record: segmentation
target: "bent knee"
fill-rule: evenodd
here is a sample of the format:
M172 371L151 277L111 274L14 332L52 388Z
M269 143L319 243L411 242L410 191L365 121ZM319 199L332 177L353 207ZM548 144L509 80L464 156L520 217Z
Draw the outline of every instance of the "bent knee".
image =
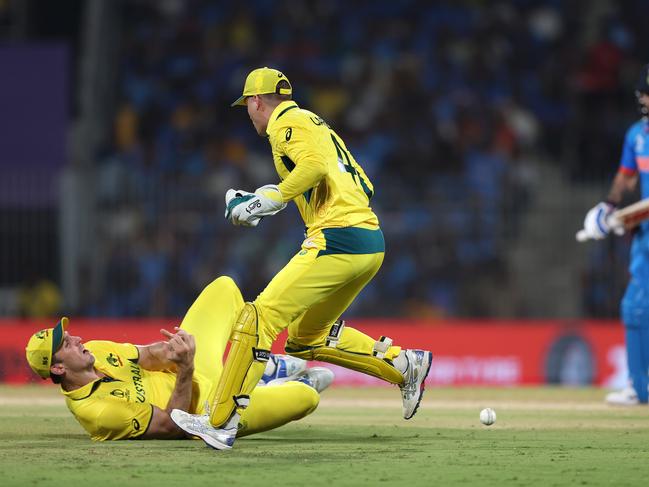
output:
M214 280L203 289L200 296L203 300L207 299L211 301L227 302L231 302L238 307L243 305L244 301L240 290L234 280L228 276L220 276Z
M227 290L235 290L235 288L237 292L240 292L238 287L232 278L228 276L220 276L211 282L206 288L210 290L218 290L222 291Z

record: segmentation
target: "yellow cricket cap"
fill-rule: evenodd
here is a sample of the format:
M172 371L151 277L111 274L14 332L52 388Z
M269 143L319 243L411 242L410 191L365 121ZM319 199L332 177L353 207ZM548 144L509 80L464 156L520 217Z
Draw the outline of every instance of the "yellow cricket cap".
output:
M29 364L33 371L43 378L46 379L50 377L50 368L53 354L57 351L61 344L69 321L67 317L62 317L55 327L42 330L31 336L26 348L26 357Z
M245 105L244 101L246 97L257 95L274 93L284 95L292 95L292 87L289 81L283 73L273 68L263 67L254 70L248 74L245 83L242 96L237 99L231 106ZM277 88L277 84L282 80L288 82L289 88Z

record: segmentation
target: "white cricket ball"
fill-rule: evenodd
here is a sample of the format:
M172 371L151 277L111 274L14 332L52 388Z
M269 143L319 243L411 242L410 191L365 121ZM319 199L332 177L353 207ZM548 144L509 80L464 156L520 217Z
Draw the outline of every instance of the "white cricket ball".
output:
M480 419L481 423L487 426L489 426L495 423L496 421L496 412L491 408L484 408L480 413Z

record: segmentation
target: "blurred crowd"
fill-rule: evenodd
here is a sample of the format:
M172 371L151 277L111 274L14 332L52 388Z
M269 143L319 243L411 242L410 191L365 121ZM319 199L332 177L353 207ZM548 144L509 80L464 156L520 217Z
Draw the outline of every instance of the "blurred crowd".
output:
M118 94L112 141L99 155L99 191L102 255L99 292L84 297L82 314L109 316L181 315L201 288L217 275L229 274L237 281L247 299L252 299L299 248L303 232L295 208L263 221L257 229L231 227L223 217L225 191L232 186L248 190L277 181L267 141L256 134L244 109L228 107L240 94L247 72L263 65L281 69L292 82L297 103L319 114L340 134L376 187L373 203L388 242L384 267L349 311L354 316L492 316L504 312L490 290L508 287L507 247L519 236L520 220L531 201L535 183L534 158L578 161L565 169L580 179L613 173L629 111L633 109L632 93L619 93L619 86L634 78L642 61L642 23L649 13L642 1L628 1L589 22L596 12L585 12L578 2L520 0L515 2L337 1L298 2L267 0L240 2L154 0L124 2ZM589 125L583 121L602 116L603 123ZM566 138L579 142L566 148Z

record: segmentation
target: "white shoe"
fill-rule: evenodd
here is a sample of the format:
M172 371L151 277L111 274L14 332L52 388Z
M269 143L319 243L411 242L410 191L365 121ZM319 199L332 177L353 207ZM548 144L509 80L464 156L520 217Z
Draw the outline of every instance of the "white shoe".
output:
M287 355L277 355L273 354L270 359L275 365L275 371L271 374L264 374L261 379L262 383L268 384L272 381L284 380L285 381L295 379L307 369L307 363L305 360Z
M295 380L306 384L310 386L320 393L330 386L334 379L335 375L330 369L323 367L313 367L308 369L304 372Z
M618 406L634 406L640 404L637 394L633 387L626 387L624 389L607 394L605 400L607 404Z
M191 414L178 409L173 409L170 415L171 418L177 426L190 435L199 437L209 446L215 449L220 450L231 449L235 441L237 430L237 426L229 427L222 429L217 429L210 424L209 415L206 414L202 415ZM238 418L235 423L238 424Z
M429 372L433 358L431 352L422 350L410 350L405 350L405 355L408 362L408 366L404 374L404 384L400 386L403 403L403 416L406 420L412 418L417 410L424 393L425 385L425 380Z

